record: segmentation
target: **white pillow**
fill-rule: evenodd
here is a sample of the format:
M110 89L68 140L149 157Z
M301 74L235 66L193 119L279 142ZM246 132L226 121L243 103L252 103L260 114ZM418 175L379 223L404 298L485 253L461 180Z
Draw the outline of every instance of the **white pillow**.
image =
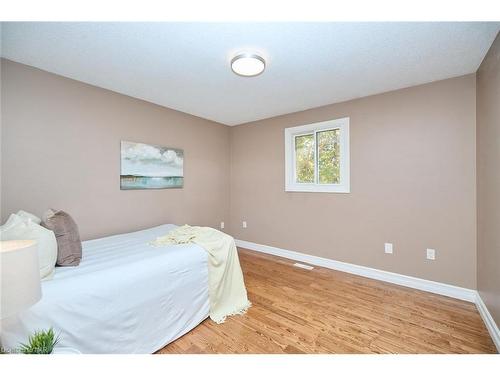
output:
M41 221L41 219L35 215L25 211L21 210L20 209L17 213L17 215L23 219L30 220L39 225L40 225Z
M57 258L57 244L54 232L51 231L35 223L31 220L27 220L15 214L11 214L7 221L0 229L0 238L3 240L36 240L38 248L40 275L41 279L47 280L52 278L55 270L55 266Z
M1 233L2 233L6 230L10 229L11 228L19 223L20 217L16 214L11 214L8 219L0 228Z

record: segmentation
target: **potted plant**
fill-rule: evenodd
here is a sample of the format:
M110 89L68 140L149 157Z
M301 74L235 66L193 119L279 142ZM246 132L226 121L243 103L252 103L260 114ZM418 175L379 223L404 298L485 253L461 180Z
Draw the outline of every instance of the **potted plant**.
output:
M53 353L55 347L59 341L59 337L55 335L55 333L51 327L48 331L37 331L29 338L29 342L26 344L22 344L20 348L20 352L24 354L49 354Z

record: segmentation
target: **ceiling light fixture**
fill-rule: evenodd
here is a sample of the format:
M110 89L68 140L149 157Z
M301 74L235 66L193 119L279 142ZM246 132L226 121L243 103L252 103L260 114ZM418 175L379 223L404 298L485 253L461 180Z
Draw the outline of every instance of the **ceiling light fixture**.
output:
M248 53L244 53L236 56L231 60L231 68L235 74L246 77L252 77L256 76L260 74L264 71L265 67L265 60L261 57L255 54Z

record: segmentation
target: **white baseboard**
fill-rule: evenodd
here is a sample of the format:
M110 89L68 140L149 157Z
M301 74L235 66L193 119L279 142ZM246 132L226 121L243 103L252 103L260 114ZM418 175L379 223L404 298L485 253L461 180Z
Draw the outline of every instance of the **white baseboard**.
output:
M278 256L322 267L358 275L399 285L442 295L470 302L476 302L478 293L474 290L447 284L437 282L404 275L367 267L306 254L274 247L241 240L235 240L237 246L251 250Z
M498 327L483 301L479 293L476 291L476 305L481 316L496 347L498 352L500 353L500 331Z
M456 286L381 270L338 261L274 247L236 239L236 245L243 248L277 256L310 264L366 277L420 290L442 295L466 301L475 303L482 318L499 353L500 353L500 333L496 324L479 294L476 290Z

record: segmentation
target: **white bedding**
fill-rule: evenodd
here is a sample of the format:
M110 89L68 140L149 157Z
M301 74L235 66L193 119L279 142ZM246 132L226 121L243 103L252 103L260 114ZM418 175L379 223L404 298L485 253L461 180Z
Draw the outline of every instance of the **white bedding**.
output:
M20 342L26 342L28 334L36 330L52 328L60 335L60 346L74 348L84 353L152 353L186 333L208 317L209 311L207 254L200 246L191 244L162 247L152 247L147 243L173 230L176 225L162 225L150 229L83 242L83 258L78 267L57 267L53 280L42 282L42 299L16 319L12 318L2 321L2 345L7 348L17 347Z

